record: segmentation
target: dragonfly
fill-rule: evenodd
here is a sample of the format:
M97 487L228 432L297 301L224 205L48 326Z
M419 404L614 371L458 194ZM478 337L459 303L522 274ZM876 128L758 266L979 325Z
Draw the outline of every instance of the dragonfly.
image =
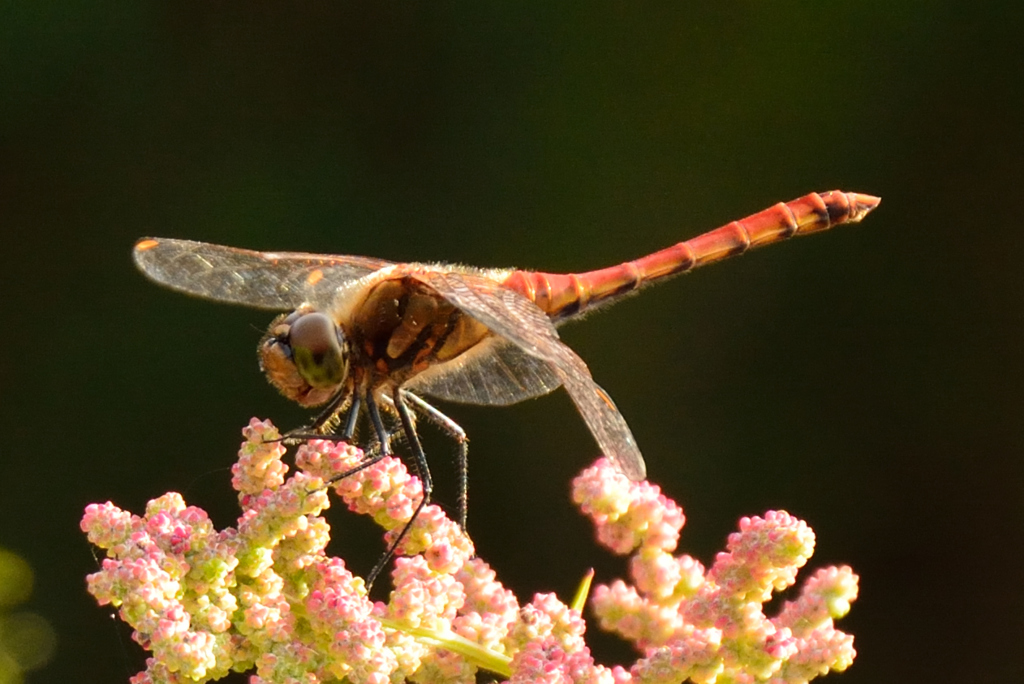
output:
M835 191L805 195L632 261L584 273L560 274L513 269L486 269L431 263L397 263L375 258L293 252L263 252L179 239L142 238L134 246L134 261L143 274L162 286L201 298L278 312L257 346L261 369L281 394L305 407L324 407L309 426L288 435L327 435L351 442L365 414L376 446L360 465L337 480L392 454L391 438L403 433L422 483L423 495L412 517L368 578L371 583L433 493L432 479L416 428L418 416L434 422L458 444L458 523L466 530L468 439L460 426L426 399L495 406L509 405L565 387L604 456L631 481L645 479L645 462L628 425L608 393L595 382L585 362L559 338L557 326L619 300L645 286L764 245L858 221L879 205L880 198L860 193Z

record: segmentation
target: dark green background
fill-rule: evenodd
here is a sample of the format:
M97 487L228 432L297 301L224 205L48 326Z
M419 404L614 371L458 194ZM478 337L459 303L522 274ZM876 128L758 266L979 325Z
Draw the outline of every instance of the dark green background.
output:
M139 235L175 236L263 249L290 249L554 270L584 270L635 257L808 191L839 188L881 195L884 203L864 224L766 250L672 282L563 331L619 405L647 458L650 476L686 509L682 548L709 564L740 517L782 507L810 522L819 537L811 568L847 562L861 575L861 596L840 627L856 635L857 661L840 682L1019 681L1024 675L1024 588L1020 568L1024 514L1024 369L1019 195L1024 187L1024 107L1019 3L877 2L308 3L233 7L211 3L9 2L0 4L0 290L1 544L26 556L38 574L32 608L52 621L61 638L55 661L31 680L120 682L143 667L143 654L84 592L84 575L97 567L77 524L85 504L109 499L138 513L149 498L174 489L230 525L235 511L227 483L241 428L253 414L293 428L307 417L264 385L253 350L268 315L189 299L158 289L135 272L128 254ZM588 566L607 582L625 567L593 544L591 529L567 501L568 480L595 456L595 446L562 392L510 409L447 406L472 437L470 529L481 553L521 598L552 589L567 599ZM381 547L364 523L332 509L336 550L360 573L370 569ZM441 503L453 503L450 442L427 435ZM601 662L632 660L629 649L594 630L588 636Z

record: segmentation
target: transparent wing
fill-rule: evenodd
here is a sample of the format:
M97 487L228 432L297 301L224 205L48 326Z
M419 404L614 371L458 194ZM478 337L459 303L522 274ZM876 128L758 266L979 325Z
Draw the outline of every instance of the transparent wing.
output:
M430 368L414 377L407 387L413 391L453 402L484 405L508 405L548 393L563 384L548 362L528 354L515 344L503 338L493 337L453 361Z
M517 292L496 285L495 281L482 275L452 270L417 269L409 274L432 287L449 301L530 356L543 360L566 388L605 456L611 459L626 476L635 481L645 478L644 461L626 422L606 392L595 383L584 361L562 342L548 316L534 304Z
M150 279L169 288L198 297L270 310L290 310L307 301L315 303L329 303L332 295L338 288L390 264L386 261L372 258L281 252L261 252L186 240L155 238L143 238L136 243L133 254L136 265Z

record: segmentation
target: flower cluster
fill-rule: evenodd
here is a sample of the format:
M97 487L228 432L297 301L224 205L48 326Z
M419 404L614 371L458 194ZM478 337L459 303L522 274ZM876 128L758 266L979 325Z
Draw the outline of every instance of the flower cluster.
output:
M833 619L845 615L857 593L857 578L849 567L820 569L804 585L798 599L786 603L778 616L769 619L762 609L773 593L795 584L797 572L813 553L814 534L807 524L783 511L769 511L764 518L742 518L739 531L729 536L726 552L719 553L709 571L689 555L672 556L684 519L681 509L648 482L630 483L602 459L574 481L573 499L596 524L600 541L619 554L634 552L630 564L633 586L620 580L595 588L593 604L602 627L636 643L646 655L629 670L633 680L652 684L684 681L802 683L833 670L844 670L854 659L852 637L834 628Z
M568 605L552 594L539 594L522 606L485 562L475 557L471 542L437 506L426 505L398 546L389 602L370 601L363 580L350 572L341 559L325 554L330 529L321 514L330 504L327 482L351 511L372 516L393 540L410 520L423 490L397 459L387 458L334 483L331 478L360 464L364 455L348 445L319 440L302 445L296 455L297 472L289 476L277 429L255 419L248 425L232 478L242 511L236 526L217 531L205 513L172 492L150 502L144 516L131 515L110 503L89 505L81 524L91 542L107 552L101 570L88 578L88 589L101 604L112 604L133 628L135 640L152 653L146 670L131 679L135 684L215 681L231 671L252 672L252 684L345 681L374 684L397 682L475 682L478 669L488 670L512 682L623 684L630 682L804 682L826 672L845 668L853 658L852 638L833 628L832 619L844 615L856 593L856 577L847 567L821 570L805 583L802 594L770 619L760 609L773 592L791 585L813 549L813 534L805 524L782 511L743 521L709 571L689 556L672 556L684 518L681 510L649 483L631 483L602 460L574 481L574 499L596 524L600 541L619 554L631 553L632 586L620 581L595 588L593 604L602 626L635 643L644 656L629 668L597 665L584 642L583 591Z

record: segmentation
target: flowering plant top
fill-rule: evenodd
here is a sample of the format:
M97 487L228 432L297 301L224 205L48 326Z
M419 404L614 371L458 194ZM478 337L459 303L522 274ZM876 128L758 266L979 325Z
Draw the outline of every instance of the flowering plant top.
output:
M631 584L621 580L594 588L592 604L599 626L635 643L642 657L628 667L596 665L584 641L583 590L568 606L552 594L540 594L522 605L483 560L475 558L472 543L437 506L426 506L400 544L392 575L394 588L387 603L370 601L362 579L348 571L342 559L325 554L330 527L320 514L331 504L324 482L360 463L364 455L352 446L317 439L296 451L297 472L289 476L276 427L254 419L246 429L232 479L242 510L236 526L217 531L205 513L172 492L150 502L142 518L108 503L89 505L81 524L91 542L107 552L100 571L88 577L88 589L101 605L113 604L150 655L147 669L130 680L135 684L214 681L233 671L252 671L251 683L301 683L475 682L480 668L515 683L667 683L688 680L701 683L804 682L852 663L852 637L834 628L833 619L844 616L857 593L857 578L848 567L826 567L806 580L798 597L769 619L762 609L773 593L792 585L813 550L814 536L807 524L780 510L743 520L709 570L687 555L673 555L684 520L682 510L648 482L631 483L602 458L575 479L572 498L595 523L599 541L617 554L631 554ZM423 490L398 459L387 458L330 486L351 510L371 516L393 538L410 518Z

